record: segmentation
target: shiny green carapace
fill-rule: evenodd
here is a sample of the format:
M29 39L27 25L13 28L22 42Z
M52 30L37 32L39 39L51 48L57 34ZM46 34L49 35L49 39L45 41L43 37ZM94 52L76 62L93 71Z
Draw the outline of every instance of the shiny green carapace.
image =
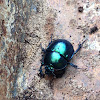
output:
M72 55L74 51L72 44L66 40L59 39L55 41L47 48L47 51L51 51L58 52L60 55L65 57L67 61L69 61L71 56L72 56Z

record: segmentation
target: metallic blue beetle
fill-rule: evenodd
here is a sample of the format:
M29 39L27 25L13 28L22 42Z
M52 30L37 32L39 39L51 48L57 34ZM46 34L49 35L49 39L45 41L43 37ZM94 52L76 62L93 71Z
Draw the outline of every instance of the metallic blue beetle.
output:
M74 67L77 68L78 68L77 65L75 65L69 62L73 57L73 55L77 53L81 48L83 44L86 40L84 41L80 44L79 43L78 49L74 52L73 46L72 45L69 41L62 39L58 39L52 42L52 38L51 41L49 44L49 45L46 50L42 48L42 51L44 51L44 56L43 61L42 63L39 71L41 72L39 74L41 77L45 77L43 76L46 74L51 75L53 75L55 77L61 77L64 73L67 65L69 64ZM45 74L43 73L42 68L43 65L45 69Z

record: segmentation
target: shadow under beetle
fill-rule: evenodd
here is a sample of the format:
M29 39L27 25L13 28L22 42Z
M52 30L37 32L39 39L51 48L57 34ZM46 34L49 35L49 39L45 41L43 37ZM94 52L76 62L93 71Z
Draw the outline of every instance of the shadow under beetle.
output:
M39 70L41 72L39 73L40 77L45 77L43 76L46 74L48 75L52 75L57 78L57 77L61 77L64 73L67 66L69 64L74 67L77 68L78 68L77 65L73 65L75 64L68 62L73 58L74 54L75 54L81 49L83 44L87 39L86 39L80 44L79 45L77 50L75 52L72 45L69 41L62 39L58 39L52 42L52 38L51 37L51 41L48 46L46 50L41 46L43 53L44 51L44 56L42 60L43 60L41 66ZM45 69L45 74L43 72L42 69L43 69L42 67L43 65Z

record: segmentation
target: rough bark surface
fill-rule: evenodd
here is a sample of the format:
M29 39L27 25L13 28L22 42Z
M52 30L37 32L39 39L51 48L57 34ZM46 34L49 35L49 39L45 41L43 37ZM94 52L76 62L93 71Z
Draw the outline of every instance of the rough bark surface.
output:
M0 100L40 100L38 99L45 100L100 100L100 0L0 0ZM40 44L45 48L47 47L50 40L51 35L53 35L53 40L58 39L66 39L72 43L75 50L77 49L79 42L82 42L86 38L88 39L83 46L80 52L77 53L71 61L73 63L77 65L81 69L76 69L68 65L66 71L62 78L54 79L51 84L50 78L45 78L41 79L37 74L40 72L38 71L41 64L41 60L42 56Z

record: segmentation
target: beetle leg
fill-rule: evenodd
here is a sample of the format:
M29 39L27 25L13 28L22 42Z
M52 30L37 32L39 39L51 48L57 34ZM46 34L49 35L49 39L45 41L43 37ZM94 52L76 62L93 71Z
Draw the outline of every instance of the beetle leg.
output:
M82 43L78 45L78 49L73 53L70 59L72 59L74 55L75 54L80 50L87 39L87 37Z
M75 54L80 50L87 39L86 39L80 44L79 43L78 49L73 53Z
M49 43L52 43L52 38L53 34L51 34L51 42Z
M51 68L48 69L52 72L53 78L56 78L56 75L54 73L54 68L51 69Z
M49 75L50 73L51 72L47 70L49 70L48 67L45 67L45 73Z
M44 77L44 74L42 70L42 66L45 64L41 64L40 69L39 68L40 74L39 72L40 77Z
M55 72L52 72L53 77L50 82L51 84L53 81L56 77L57 76L53 73Z
M52 42L52 37L53 35L51 33L51 41L49 43L48 48Z
M56 76L52 70L53 78L53 79L57 77Z
M68 64L69 64L73 67L79 69L77 65L75 65L72 63L68 62Z
M53 76L53 78L56 78L56 75L54 73L54 68L50 67L52 68L48 67L45 67L46 71L45 73L49 75L50 74L54 75ZM48 70L50 71L47 71Z

